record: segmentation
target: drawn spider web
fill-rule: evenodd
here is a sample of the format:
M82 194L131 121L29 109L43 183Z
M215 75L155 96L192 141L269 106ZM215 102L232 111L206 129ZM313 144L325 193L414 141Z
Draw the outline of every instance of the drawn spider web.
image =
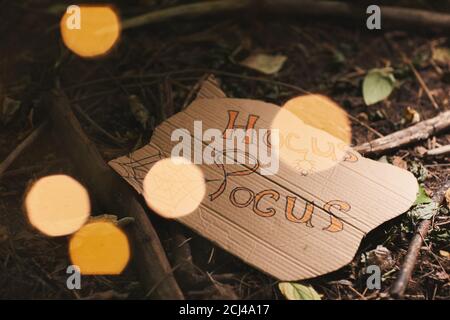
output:
M145 154L141 157L135 157L139 156L136 152L134 155L130 153L129 155L112 161L112 163L117 164L122 170L122 174L123 178L127 179L131 183L135 183L141 186L146 174L150 170L151 165L164 158L160 150L158 150L158 153L151 155Z

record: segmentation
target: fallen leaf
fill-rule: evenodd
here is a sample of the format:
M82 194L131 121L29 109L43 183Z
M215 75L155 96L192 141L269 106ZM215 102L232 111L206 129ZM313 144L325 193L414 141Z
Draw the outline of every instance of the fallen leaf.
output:
M420 122L421 117L420 116L420 115L416 110L411 107L408 106L405 111L405 117L406 119L409 123L414 124Z
M368 72L364 79L363 84L363 97L366 105L371 105L381 101L385 99L390 95L393 90L396 81L392 72L392 69L388 68L383 69L373 69Z
M283 55L254 54L248 57L239 63L244 66L268 75L274 74L278 72L282 68L284 64L287 59L287 57Z
M416 220L427 220L432 218L438 211L439 207L435 202L431 201L430 203L419 204L412 208L408 213L409 216Z
M366 263L369 265L375 265L379 266L382 271L385 271L390 269L395 265L395 261L392 257L391 251L385 247L381 245L377 245L376 249L366 252Z
M448 280L449 278L448 272L447 274L445 271L439 271L441 272L437 272L436 275L439 280Z
M419 189L416 200L415 201L413 205L424 204L426 204L432 202L432 199L430 198L426 192L426 191L422 185L419 185Z
M286 282L282 282L278 284L279 289L284 296L289 300L321 300L321 297L315 290L312 286L307 286L296 283Z
M442 257L450 258L448 257L450 257L450 253L444 250L440 250L439 252Z
M407 162L400 157L396 156L395 155L392 159L392 163L393 165L405 170L407 170L408 166L407 167Z
M437 47L433 49L432 55L432 59L437 62L443 64L450 63L450 48L444 47Z
M149 127L151 120L150 114L148 110L141 102L139 98L135 95L131 95L128 97L128 101L130 106L131 111L135 118L141 125L143 129L147 129Z
M422 146L418 146L414 148L414 150L418 155L422 157L423 156L428 152L428 148L427 150L426 148Z

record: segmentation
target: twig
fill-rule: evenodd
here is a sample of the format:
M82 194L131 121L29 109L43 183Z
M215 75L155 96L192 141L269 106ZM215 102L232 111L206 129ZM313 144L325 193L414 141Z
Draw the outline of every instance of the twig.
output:
M8 168L19 156L23 151L35 141L37 140L37 139L42 133L45 129L47 125L47 121L45 121L20 143L0 164L0 178L3 174Z
M174 278L165 253L158 236L149 219L146 212L126 182L113 172L111 168L105 163L96 147L88 138L83 131L80 124L71 110L69 102L64 93L56 90L46 96L44 100L54 128L54 133L65 148L74 161L84 181L90 189L92 195L107 212L115 213L122 217L130 216L136 221L129 228L134 253L133 257L136 264L139 277L144 287L148 290L152 289L152 297L159 299L183 299L183 295Z
M217 1L207 1L196 3L177 6L174 7L151 12L135 17L124 20L122 24L122 29L125 29L137 27L144 25L159 23L176 18L194 18L214 14L225 13L239 10L247 7L253 2L249 0L221 0Z
M407 63L413 72L420 85L427 95L427 96L435 109L438 110L440 109L439 106L434 98L433 94L431 92L420 74L414 66L411 61L408 60Z
M127 29L152 24L164 22L176 18L197 18L205 16L223 13L227 13L247 9L252 10L254 7L270 14L279 13L312 17L335 18L350 20L361 22L361 17L365 16L366 5L356 6L352 3L347 3L332 1L302 0L261 0L257 1L245 0L219 0L217 1L205 1L197 3L182 5L151 12L135 17L124 20L122 25L123 29ZM446 31L450 30L450 15L446 14L423 10L389 6L380 6L383 19L383 24L388 24L403 28L407 27L420 28L438 28Z
M384 137L384 135L380 133L380 132L373 128L369 125L355 117L349 114L347 114L348 117L359 124L375 134L379 137Z
M426 153L427 156L437 156L444 155L450 153L450 145L446 145L441 147L429 150Z
M399 274L390 291L391 296L395 298L402 298L407 287L416 263L418 255L424 239L427 235L432 221L427 219L420 222L415 234L412 239L410 243L409 247L402 265L400 269ZM435 194L433 197L433 201L438 204L441 204L443 201L445 192L450 186L450 181L447 181Z
M402 59L405 64L407 64L414 74L421 87L425 92L426 93L428 98L432 104L435 109L438 110L440 109L439 106L434 98L433 94L431 92L420 74L415 67L411 61L397 44L396 42L391 40L391 38L388 34L384 37L394 50L395 49L398 52Z
M118 146L123 147L124 143L125 142L115 137L108 132L99 125L86 113L77 104L73 104L74 109L95 129L108 138L114 143Z
M433 135L450 128L450 111L446 111L441 113L435 117L427 120L422 121L414 125L381 138L362 144L354 148L357 151L364 154L376 154L388 151L416 142L426 139Z
M299 0L265 0L264 5L269 13L277 12L295 15L301 15L311 17L329 17L356 21L361 24L362 17L366 17L366 11L367 5L358 5L354 3L333 1ZM432 28L440 28L448 31L450 28L450 15L430 11L392 6L380 6L382 15L383 25L394 25L397 27L406 28L411 27L416 29L421 27Z

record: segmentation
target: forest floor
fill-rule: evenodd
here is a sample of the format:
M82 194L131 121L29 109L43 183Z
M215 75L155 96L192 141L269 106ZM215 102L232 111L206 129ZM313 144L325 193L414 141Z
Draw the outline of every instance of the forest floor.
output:
M325 95L334 100L356 119L352 124L353 145L357 145L378 138L377 133L385 135L409 126L408 108L415 109L423 120L450 109L450 65L437 64L432 58L432 49L438 46L450 46L449 38L439 34L402 31L369 32L361 27L341 26L335 22L236 16L221 17L196 21L178 21L124 31L117 47L102 59L84 60L70 53L61 42L58 27L58 17L46 11L51 1L39 1L31 8L0 1L2 6L0 22L0 102L5 96L21 103L16 113L9 118L0 114L0 159L4 159L47 115L37 108L43 93L58 85L65 91L73 105L77 105L81 111L76 112L85 131L96 144L106 161L122 155L148 143L153 127L181 108L192 96L193 87L205 73L212 73L219 79L223 90L230 97L259 99L281 105L304 90ZM50 299L57 298L142 298L145 294L131 267L121 276L84 276L82 290L68 290L66 286L66 268L70 263L67 252L67 237L51 238L43 236L30 226L22 209L24 193L31 182L52 173L66 173L77 177L73 164L58 141L47 132L18 159L0 179L0 298ZM383 225L365 238L351 264L333 273L304 282L311 285L326 299L378 299L384 297L397 274L417 222L406 214ZM276 280L250 267L193 232L183 228L191 246L194 262L202 272L221 276L220 281L240 299L282 299ZM444 255L450 251L450 216L443 211L434 221L433 229L422 250L405 298L413 299L450 299L450 259ZM426 141L386 154L388 161L405 164L415 172L430 195L449 179L450 167L449 157L423 157L420 147L429 148L450 143L450 134L442 134ZM361 84L367 70L392 66L398 84L388 100L367 107L363 102ZM389 250L384 276L381 290L367 290L363 269L369 261L361 256L381 245ZM274 75L265 75L241 66L238 62L253 52L286 55L287 59L281 71ZM389 41L394 41L412 61L435 98L440 110L435 109L413 74ZM149 126L145 129L130 109L128 97L135 94L153 117ZM170 240L166 221L150 214L164 246L169 249ZM210 298L208 291L203 288L182 288L188 298ZM143 8L124 8L123 13L130 17ZM108 137L99 127L115 138Z

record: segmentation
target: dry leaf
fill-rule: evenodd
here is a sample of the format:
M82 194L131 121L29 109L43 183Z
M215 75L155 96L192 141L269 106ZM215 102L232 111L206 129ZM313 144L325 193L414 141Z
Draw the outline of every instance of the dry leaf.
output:
M286 282L282 282L278 284L280 292L289 300L321 300L321 297L315 290L312 286L307 286L296 283Z
M239 63L244 66L258 71L269 75L277 73L283 66L283 65L287 59L287 57L283 55L278 55L258 54L254 54Z
M391 251L385 247L381 245L377 245L376 249L370 251L366 253L367 260L366 261L368 265L375 265L379 266L382 271L385 271L390 269L395 265L395 261L392 256Z
M450 253L444 250L440 250L439 252L442 257L450 258L448 257L450 257Z
M436 275L439 280L448 280L449 278L448 272L447 274L445 271L439 271L441 272L437 272Z
M393 165L403 169L406 170L407 170L408 166L407 167L407 162L400 157L396 156L395 155L392 159L392 163Z
M428 152L428 148L427 150L426 148L422 146L418 146L414 148L414 150L418 155L422 157L423 156Z
M142 104L139 98L135 95L130 95L128 98L131 111L135 118L141 125L143 129L147 129L150 125L150 114L146 107Z
M442 47L438 47L433 49L432 58L435 61L443 64L450 63L450 48Z
M405 116L406 120L412 124L419 123L421 118L419 113L413 108L408 106L405 111Z

